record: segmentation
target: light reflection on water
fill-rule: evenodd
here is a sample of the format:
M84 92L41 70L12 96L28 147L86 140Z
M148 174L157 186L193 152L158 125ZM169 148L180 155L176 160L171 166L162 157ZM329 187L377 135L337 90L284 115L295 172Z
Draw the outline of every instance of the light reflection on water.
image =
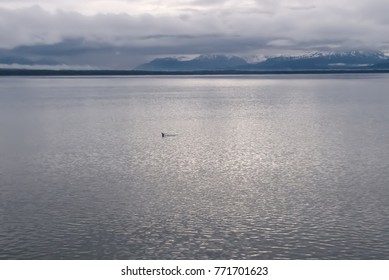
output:
M387 259L389 255L389 178L389 114L388 75L375 76L286 76L87 78L2 78L0 86L0 184L1 189L0 214L0 259L289 259ZM175 137L161 137L161 131L179 134Z

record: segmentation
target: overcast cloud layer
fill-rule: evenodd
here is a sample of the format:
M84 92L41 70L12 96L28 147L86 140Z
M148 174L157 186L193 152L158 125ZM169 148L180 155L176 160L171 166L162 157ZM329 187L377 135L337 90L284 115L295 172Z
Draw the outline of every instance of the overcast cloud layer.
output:
M25 58L24 64L53 64L57 63L105 68L131 68L154 57L173 56L191 56L208 53L220 53L246 55L266 55L299 53L303 52L360 49L389 50L389 0L313 0L309 1L289 0L172 0L166 1L144 0L43 0L39 1L17 0L0 0L0 58L5 57L18 59Z

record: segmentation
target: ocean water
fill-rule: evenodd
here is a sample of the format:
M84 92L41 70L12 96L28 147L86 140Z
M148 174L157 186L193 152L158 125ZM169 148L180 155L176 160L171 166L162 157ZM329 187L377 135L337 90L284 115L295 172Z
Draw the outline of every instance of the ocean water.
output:
M362 75L195 76L135 77L0 77L0 259L389 259L389 75ZM177 135L162 138L161 132Z

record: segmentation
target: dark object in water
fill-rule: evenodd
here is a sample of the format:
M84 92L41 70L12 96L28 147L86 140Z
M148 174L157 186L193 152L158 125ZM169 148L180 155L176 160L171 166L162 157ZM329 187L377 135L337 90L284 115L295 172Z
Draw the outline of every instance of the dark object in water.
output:
M177 136L177 134L170 134L161 132L162 136L162 137L166 137Z

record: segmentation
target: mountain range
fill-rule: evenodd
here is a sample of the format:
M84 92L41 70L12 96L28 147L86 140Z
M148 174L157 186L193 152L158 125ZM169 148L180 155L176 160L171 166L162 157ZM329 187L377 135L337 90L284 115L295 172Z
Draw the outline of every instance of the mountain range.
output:
M189 60L174 57L158 58L137 67L133 70L152 71L217 71L224 70L259 71L312 70L352 70L375 69L389 69L389 57L382 52L366 51L348 51L350 52L327 53L313 53L308 55L296 56L281 56L269 57L262 61L253 63L249 63L244 59L238 56L231 56L219 54L209 55L202 55Z

